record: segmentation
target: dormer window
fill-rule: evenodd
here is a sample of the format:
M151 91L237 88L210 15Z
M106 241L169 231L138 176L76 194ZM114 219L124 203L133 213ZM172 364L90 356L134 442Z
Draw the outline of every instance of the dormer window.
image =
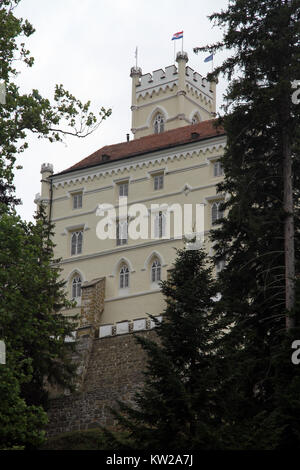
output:
M164 116L161 114L157 114L154 120L154 133L157 134L164 132Z

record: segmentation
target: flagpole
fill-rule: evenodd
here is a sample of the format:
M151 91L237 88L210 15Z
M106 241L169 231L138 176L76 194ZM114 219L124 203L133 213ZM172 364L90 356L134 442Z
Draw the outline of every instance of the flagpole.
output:
M175 45L176 41L172 41L174 42L174 65L176 61L176 54Z
M183 52L183 34L182 36L182 54Z

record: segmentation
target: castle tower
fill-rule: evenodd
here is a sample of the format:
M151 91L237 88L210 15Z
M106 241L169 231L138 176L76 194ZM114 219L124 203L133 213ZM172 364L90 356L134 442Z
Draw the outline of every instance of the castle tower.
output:
M193 69L186 65L188 61L188 56L186 52L178 52L176 59L178 66L172 65L165 68L165 70L161 69L142 75L142 70L137 67L132 67L130 75L132 79L132 130L135 139L144 136L169 130L214 118L216 110L216 84L213 82L209 82Z

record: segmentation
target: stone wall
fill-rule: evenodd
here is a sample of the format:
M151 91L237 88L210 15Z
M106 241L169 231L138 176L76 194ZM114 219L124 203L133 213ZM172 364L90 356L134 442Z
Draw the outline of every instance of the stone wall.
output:
M64 395L53 399L48 414L49 418L48 437L66 432L78 430L84 430L102 425L111 426L115 423L108 408L116 406L116 399L132 403L135 392L143 383L143 371L146 366L146 357L144 352L137 343L132 333L102 338L94 338L91 343L91 335L82 335L77 341L79 350L87 348L89 352L89 359L86 363L86 370L79 391L69 396ZM139 335L155 338L156 334L154 329L138 332Z

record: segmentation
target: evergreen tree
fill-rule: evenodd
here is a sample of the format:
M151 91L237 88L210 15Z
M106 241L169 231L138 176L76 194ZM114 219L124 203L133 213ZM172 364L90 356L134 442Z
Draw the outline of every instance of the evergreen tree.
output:
M215 252L215 260L226 259L226 266L220 277L222 300L216 308L227 323L228 333L224 338L218 352L222 364L218 400L223 409L222 439L224 448L281 448L287 443L287 434L291 443L299 442L299 426L294 417L299 415L299 370L291 364L291 344L299 335L299 311L294 272L299 272L299 206L292 203L299 199L299 129L300 107L292 101L293 90L292 83L300 77L299 45L300 35L300 1L274 0L231 0L226 11L212 15L211 19L226 29L221 43L204 48L214 53L223 48L229 49L233 54L213 72L215 77L222 73L226 75L230 82L226 96L225 116L220 119L227 133L227 147L221 162L224 168L225 179L218 187L218 192L224 195L226 216L212 234Z
M215 433L215 405L213 397L215 385L213 344L218 335L215 329L215 322L211 313L217 289L212 278L212 270L203 250L189 250L183 249L177 251L177 256L168 280L161 282L161 287L166 304L161 323L156 320L157 341L144 337L137 336L137 340L147 354L147 369L145 373L145 384L136 397L136 407L132 408L120 402L122 413L115 413L122 427L129 432L128 442L117 444L146 450L211 449L217 446Z
M58 260L53 260L53 226L49 224L42 207L34 224L24 222L14 213L14 207L19 202L15 196L13 183L16 157L28 147L27 136L30 131L40 138L47 138L50 142L61 141L65 135L84 137L97 129L99 125L112 112L102 107L96 115L90 111L90 102L82 103L60 85L56 85L52 101L44 97L35 89L30 93L22 93L16 83L17 70L15 65L21 62L32 68L34 61L22 40L31 36L35 30L28 20L17 17L17 7L21 0L0 0L0 93L1 97L0 110L0 338L6 342L7 363L0 366L0 448L19 446L35 447L41 443L44 433L43 429L47 420L45 410L48 396L46 383L71 388L74 366L70 362L70 344L65 343L64 338L70 335L74 325L58 312L69 305L59 275ZM5 85L5 102L1 95Z
M1 432L0 447L23 445L29 446L38 445L43 438L43 431L47 419L44 410L46 410L49 384L58 385L72 389L72 381L75 371L75 366L71 361L71 352L75 343L66 343L65 338L71 334L75 324L60 312L70 306L63 288L64 284L59 277L58 260L53 259L52 225L48 223L42 206L34 224L22 222L14 213L7 213L7 209L3 210L0 221L0 333L6 344L7 360L5 365L0 366L0 387L1 391L0 424Z

